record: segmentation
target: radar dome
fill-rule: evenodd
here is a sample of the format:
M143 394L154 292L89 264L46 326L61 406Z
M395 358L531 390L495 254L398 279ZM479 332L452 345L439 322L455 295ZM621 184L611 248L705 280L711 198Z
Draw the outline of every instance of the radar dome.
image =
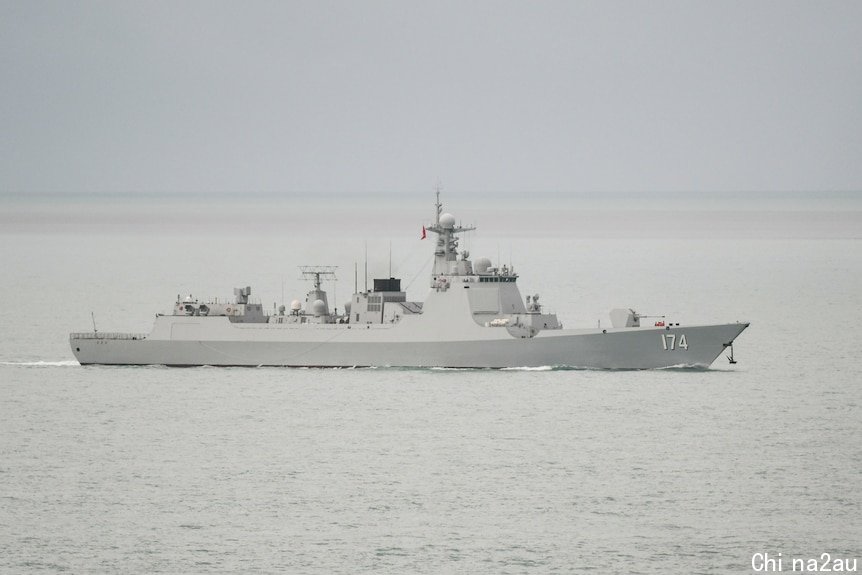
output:
M445 213L440 216L440 225L446 229L450 229L454 228L456 221L455 217L450 213Z
M326 303L322 300L318 299L313 302L312 306L313 312L315 316L321 316L326 314Z
M290 307L292 311L298 311L302 309L302 305L300 301L298 299L294 299L291 303Z
M474 269L477 274L482 275L487 275L488 271L492 264L489 258L478 258L474 263Z

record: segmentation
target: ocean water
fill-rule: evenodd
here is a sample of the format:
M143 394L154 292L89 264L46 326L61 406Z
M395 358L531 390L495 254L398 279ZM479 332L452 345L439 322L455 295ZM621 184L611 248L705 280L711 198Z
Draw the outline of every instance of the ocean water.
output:
M580 370L257 369L80 367L68 350L67 333L99 327L103 331L148 331L154 314L166 312L178 293L230 297L233 287L249 285L267 306L304 296L296 265L340 265L333 301L346 301L368 245L370 276L401 276L412 300L424 298L431 244L417 238L432 214L426 195L397 202L390 198L250 201L157 198L146 201L112 197L4 198L0 206L0 267L3 271L0 354L0 571L9 573L198 572L342 573L753 573L754 553L782 554L786 572L793 557L862 557L862 363L859 352L862 335L862 211L855 198L758 197L733 210L667 197L643 204L581 197L580 202L469 197L461 210L453 196L451 210L480 229L464 241L474 256L515 264L523 294L537 293L567 326L595 326L614 307L627 306L682 322L752 321L737 341L735 366L720 358L708 371L674 370L615 372Z

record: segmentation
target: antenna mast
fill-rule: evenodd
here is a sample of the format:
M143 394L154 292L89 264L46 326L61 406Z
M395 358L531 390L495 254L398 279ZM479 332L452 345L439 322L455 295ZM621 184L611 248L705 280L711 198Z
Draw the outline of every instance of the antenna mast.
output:
M306 300L306 314L330 316L329 305L327 295L325 291L321 289L322 280L337 281L336 272L337 266L298 266L304 279L310 279L313 284L312 290L308 292ZM323 313L320 312L317 304L319 299L324 305ZM337 304L336 306L336 316L337 314ZM335 287L333 284L333 292Z
M321 286L321 276L325 277L330 276L331 281L338 281L335 272L338 266L298 266L304 279L312 279L314 290L319 290Z
M441 185L439 179L436 186L436 201L435 205L436 209L435 220L435 225L439 226L440 220L440 216L442 212L442 205L440 200Z
M445 219L442 218L442 204L440 200L440 185L439 180L436 187L435 218L435 223L427 228L428 231L438 234L437 244L434 254L435 260L432 274L449 274L451 262L457 262L458 234L475 230L473 226L456 225L454 216L447 214Z

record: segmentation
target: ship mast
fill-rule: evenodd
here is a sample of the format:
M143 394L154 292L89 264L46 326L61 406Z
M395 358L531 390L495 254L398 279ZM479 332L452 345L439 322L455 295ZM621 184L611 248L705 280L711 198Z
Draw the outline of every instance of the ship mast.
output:
M328 279L332 281L337 281L336 272L337 266L298 266L304 279L310 279L313 285L312 290L307 293L306 300L306 313L314 314L314 302L318 300L323 301L325 308L325 315L329 315L328 300L326 292L322 288L322 278Z
M425 229L438 234L435 250L435 260L432 275L457 273L451 263L457 261L458 243L457 234L474 230L476 227L456 225L455 217L450 213L443 214L440 198L440 185L438 184L436 190L435 215L435 223Z
M435 208L436 206L435 215L435 225L439 226L440 220L440 216L442 212L442 205L440 201L440 197L441 187L439 181L436 186L436 199Z

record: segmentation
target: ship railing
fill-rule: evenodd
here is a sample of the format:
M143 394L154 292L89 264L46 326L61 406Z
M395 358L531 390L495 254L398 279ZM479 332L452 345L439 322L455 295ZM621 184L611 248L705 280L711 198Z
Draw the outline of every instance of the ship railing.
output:
M70 339L91 339L122 340L142 340L146 338L147 334L136 333L104 332L78 332L74 333L70 333Z

